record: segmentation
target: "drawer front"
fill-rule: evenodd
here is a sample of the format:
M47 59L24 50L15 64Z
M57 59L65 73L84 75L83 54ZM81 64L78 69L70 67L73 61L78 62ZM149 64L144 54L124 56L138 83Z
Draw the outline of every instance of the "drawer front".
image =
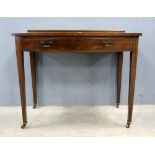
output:
M82 38L46 38L40 39L33 38L35 39L23 39L22 42L22 46L23 50L32 51L91 51L93 52L97 51L101 52L108 51L129 51L133 49L134 44L134 40L129 38L84 38L80 37Z

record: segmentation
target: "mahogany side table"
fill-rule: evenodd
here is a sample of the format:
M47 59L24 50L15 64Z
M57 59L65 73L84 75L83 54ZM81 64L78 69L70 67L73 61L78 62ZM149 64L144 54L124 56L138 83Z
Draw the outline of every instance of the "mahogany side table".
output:
M25 33L14 33L11 35L15 36L16 46L17 65L18 69L19 82L21 102L22 112L23 123L21 128L25 128L27 123L26 100L25 83L24 60L24 52L29 50L30 58L31 74L32 78L33 100L34 103L33 108L35 108L37 104L36 85L36 78L35 55L37 51L42 53L47 52L90 52L88 53L96 52L100 53L101 52L113 52L117 53L118 57L118 62L117 67L118 65L117 78L117 92L116 107L119 107L121 90L122 69L123 59L123 52L130 52L129 88L128 103L128 111L127 122L126 127L129 128L132 120L132 116L134 97L135 84L136 70L137 59L138 49L138 43L139 37L143 33L126 33L125 31L113 30L29 30Z

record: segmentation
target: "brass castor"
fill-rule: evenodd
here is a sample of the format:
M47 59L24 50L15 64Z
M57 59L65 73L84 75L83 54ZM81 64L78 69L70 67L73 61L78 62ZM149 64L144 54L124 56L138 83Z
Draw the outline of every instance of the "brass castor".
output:
M37 105L36 102L33 106L33 109L35 109Z
M116 108L119 108L119 104L116 104Z
M131 122L127 122L126 127L126 128L130 128L130 126Z
M24 124L20 127L23 129L25 128L27 123L22 123Z

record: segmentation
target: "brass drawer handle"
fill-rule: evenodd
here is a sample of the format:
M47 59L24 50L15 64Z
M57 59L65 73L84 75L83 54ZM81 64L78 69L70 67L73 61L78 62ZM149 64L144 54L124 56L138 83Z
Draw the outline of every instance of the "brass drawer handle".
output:
M103 43L105 47L109 47L112 46L113 42L111 41L103 41Z
M45 43L47 42L42 41L40 42L42 45L42 47L47 48L51 47L52 41Z

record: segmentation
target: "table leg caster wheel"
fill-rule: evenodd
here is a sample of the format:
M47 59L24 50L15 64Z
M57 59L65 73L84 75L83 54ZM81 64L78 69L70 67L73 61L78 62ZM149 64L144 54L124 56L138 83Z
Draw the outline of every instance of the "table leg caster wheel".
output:
M35 109L37 105L38 104L34 104L33 107L33 109Z
M22 123L24 124L20 127L23 129L25 128L27 123Z
M126 128L130 128L130 126L131 122L127 122L126 127Z
M119 104L116 104L116 108L119 108Z

